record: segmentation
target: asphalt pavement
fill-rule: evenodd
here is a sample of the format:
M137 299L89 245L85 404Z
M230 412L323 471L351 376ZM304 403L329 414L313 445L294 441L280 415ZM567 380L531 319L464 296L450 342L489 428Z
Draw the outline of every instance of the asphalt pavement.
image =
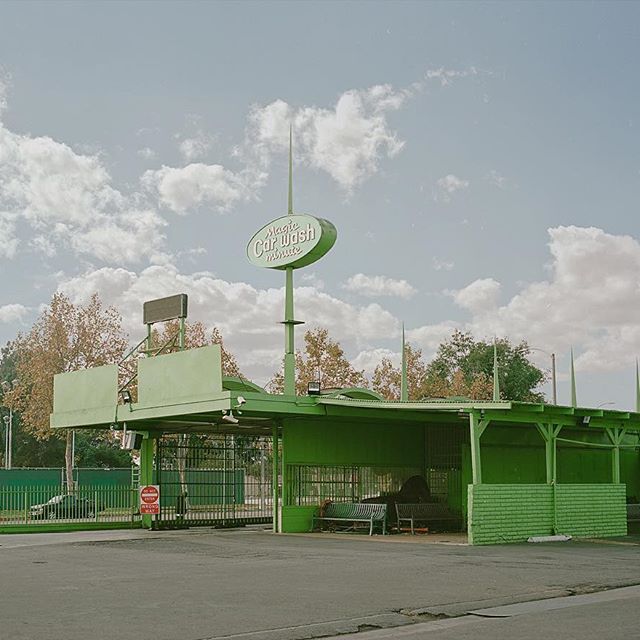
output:
M471 547L452 541L429 545L428 537L355 535L351 534L277 535L258 529L219 530L199 529L177 532L120 531L0 536L0 640L114 640L209 640L227 638L250 640L298 640L359 632L357 639L374 638L539 638L545 629L559 638L590 638L599 629L598 639L638 637L638 633L617 636L617 629L638 628L638 592L626 591L620 599L598 600L556 609L526 610L506 617L490 618L470 613L516 603L580 597L640 584L640 543L634 538L607 542L579 542ZM553 619L584 633L553 628ZM606 628L604 616L615 615Z

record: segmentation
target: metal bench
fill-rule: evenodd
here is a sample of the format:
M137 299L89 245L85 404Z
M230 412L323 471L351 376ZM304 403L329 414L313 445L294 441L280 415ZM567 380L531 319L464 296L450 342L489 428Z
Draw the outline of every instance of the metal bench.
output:
M460 519L458 515L450 510L447 504L441 503L424 503L404 504L396 503L397 527L399 533L401 530L401 522L407 522L410 524L411 534L414 534L416 522L428 523L435 522L454 521L458 523Z
M640 522L640 504L627 503L626 507L627 513L627 522Z
M314 530L316 521L324 521L338 523L352 523L355 529L355 523L361 522L369 524L369 535L373 535L374 523L380 523L383 536L386 532L386 520L387 504L355 503L329 503L324 509L322 515L314 515L312 519L312 531Z

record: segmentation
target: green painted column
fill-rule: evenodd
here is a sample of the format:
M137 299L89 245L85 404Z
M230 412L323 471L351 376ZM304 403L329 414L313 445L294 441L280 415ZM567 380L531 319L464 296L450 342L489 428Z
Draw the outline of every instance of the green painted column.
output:
M153 469L155 440L148 432L143 434L143 438L140 451L140 485L143 486L153 484ZM142 515L142 526L145 528L151 528L152 524L152 515Z
M562 427L561 425L557 425L542 423L536 423L536 426L542 437L545 443L546 478L547 484L556 484L556 466L557 446L556 439Z
M488 425L490 421L480 419L476 413L470 413L470 442L471 454L472 474L473 484L482 484L481 454L480 449L480 439L484 431Z
M285 297L285 348L284 371L284 394L293 396L296 394L295 373L295 354L294 333L296 321L294 319L294 303L293 296L294 292L293 283L293 267L286 267Z
M400 400L404 402L408 402L408 391L407 368L406 350L405 337L405 332L404 323L402 323L402 339L401 350L402 348L401 357L401 377Z
M280 532L279 519L279 449L278 426L274 425L272 433L272 444L273 472L272 483L273 505L273 532Z
M612 449L612 482L615 484L620 484L620 446L622 443L626 433L626 428L616 427L611 428L607 427L606 430L608 436L613 446Z
M185 337L186 333L185 318L181 317L179 320L179 325L178 346L181 351L185 348Z

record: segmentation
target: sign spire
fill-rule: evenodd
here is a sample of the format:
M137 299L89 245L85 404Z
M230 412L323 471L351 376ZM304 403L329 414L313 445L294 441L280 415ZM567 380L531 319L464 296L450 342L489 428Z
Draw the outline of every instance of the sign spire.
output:
M500 394L499 371L498 365L497 346L495 338L494 341L494 348L493 377L493 402L500 402Z
M406 353L405 334L404 321L402 324L402 345L401 368L401 379L400 400L404 402L408 401L407 367Z
M638 360L636 357L636 412L640 412L640 374Z
M289 154L288 177L288 215L293 215L293 197L292 174L292 126L290 123L289 142Z
M571 407L577 407L576 381L575 377L574 360L574 356L573 349L571 346L570 355L570 373L571 395Z

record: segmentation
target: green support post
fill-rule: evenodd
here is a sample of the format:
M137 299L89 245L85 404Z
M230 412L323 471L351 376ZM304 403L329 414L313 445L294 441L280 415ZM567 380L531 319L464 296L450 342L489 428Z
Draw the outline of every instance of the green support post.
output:
M552 486L553 531L554 535L558 533L557 518L557 439L563 425L559 425L540 423L535 424L545 443L546 475L547 484Z
M470 442L471 452L472 474L473 484L482 484L481 458L480 451L480 439L490 420L479 419L477 414L472 412L470 415Z
M615 484L620 484L620 447L626 434L626 429L621 427L607 427L606 432L613 446L612 449L612 482Z
M296 392L295 375L294 330L296 322L294 319L293 282L293 267L286 267L285 297L285 349L284 372L284 394L294 396Z
M278 426L274 425L272 433L272 441L273 473L272 482L273 504L273 532L276 533L280 532L279 521L279 449Z
M401 381L400 400L404 402L408 402L408 393L407 370L406 348L405 339L405 334L404 323L402 323L402 337L401 370Z
M155 439L148 433L144 433L140 451L140 485L143 486L153 484L153 472L154 450ZM152 526L152 515L145 513L142 517L142 527L150 529ZM139 497L136 498L139 502ZM162 500L162 496L159 498Z
M575 376L574 357L573 348L571 348L570 355L570 375L571 397L571 406L575 408L575 407L579 406L577 404L576 381Z
M556 439L562 429L562 425L557 425L541 423L536 423L536 426L542 437L545 443L546 475L546 480L547 484L556 484L556 460L557 454L556 443Z
M186 329L185 322L185 317L180 317L179 320L179 327L178 344L179 350L184 350L185 346Z
M493 402L500 402L500 393L499 372L497 350L497 346L494 340L494 351L493 374Z
M285 326L285 346L284 369L284 395L296 396L295 348L295 325L303 323L294 319L294 304L293 267L286 267L285 272L286 276L285 285L285 318L283 323ZM292 127L290 127L289 162L288 201L288 211L287 215L294 215L293 208L292 163Z

